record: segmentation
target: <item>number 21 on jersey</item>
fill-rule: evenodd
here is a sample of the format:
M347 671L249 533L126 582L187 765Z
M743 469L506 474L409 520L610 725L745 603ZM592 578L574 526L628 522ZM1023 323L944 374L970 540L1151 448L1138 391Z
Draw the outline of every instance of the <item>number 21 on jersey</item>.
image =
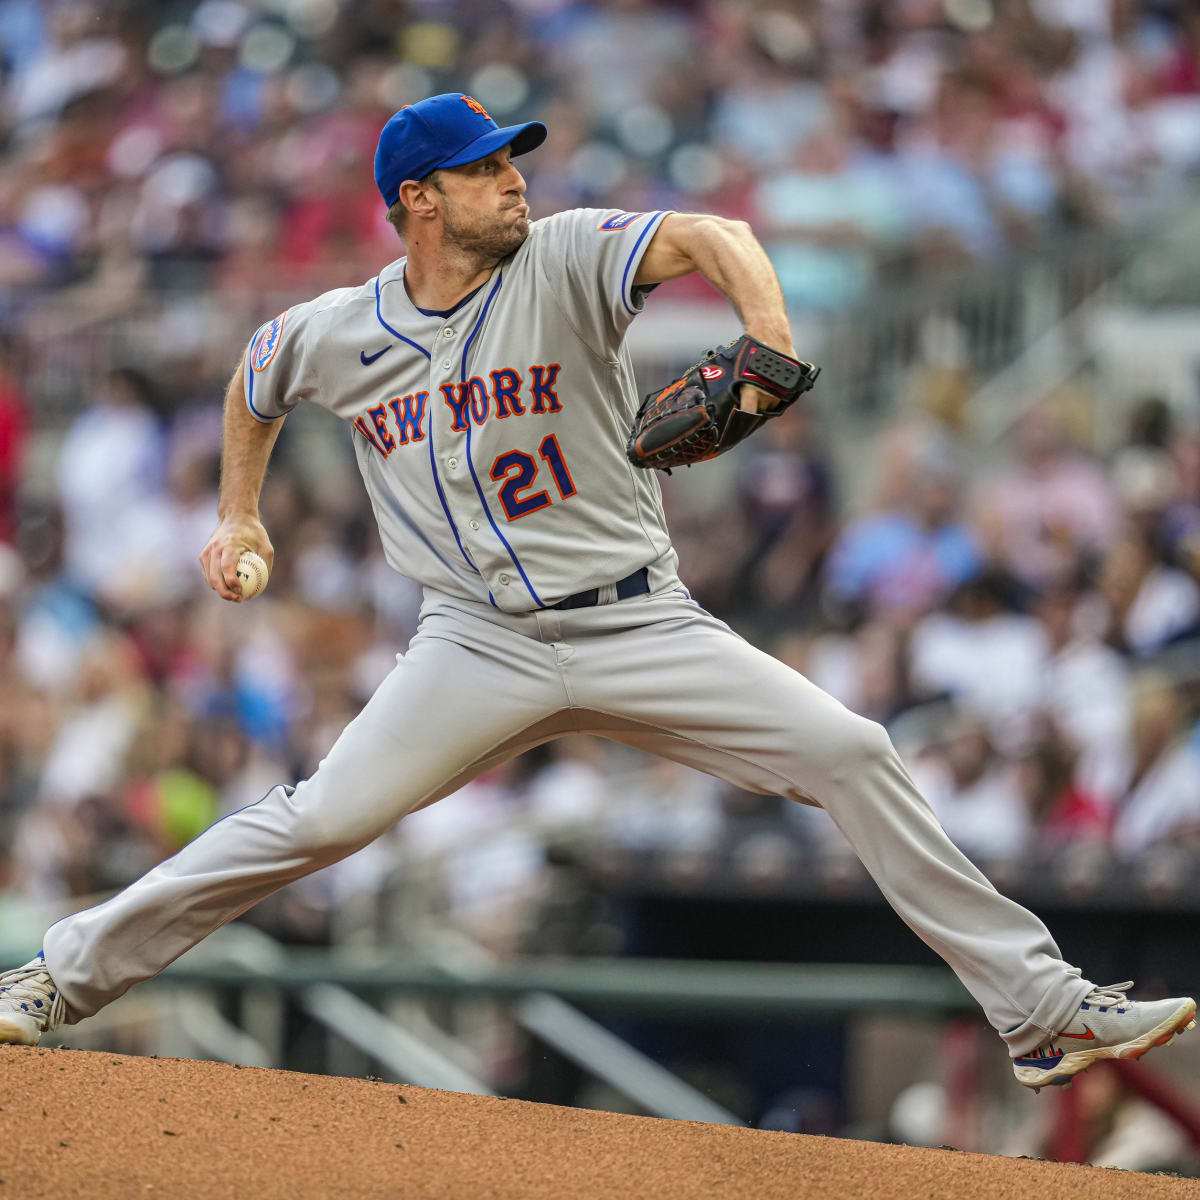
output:
M495 481L504 481L499 490L499 497L508 521L514 521L552 504L548 489L529 495L521 495L534 485L539 467L533 456L521 450L511 450L497 456L491 467L490 476ZM576 488L555 435L551 434L543 438L539 446L538 455L549 468L561 501L576 494Z

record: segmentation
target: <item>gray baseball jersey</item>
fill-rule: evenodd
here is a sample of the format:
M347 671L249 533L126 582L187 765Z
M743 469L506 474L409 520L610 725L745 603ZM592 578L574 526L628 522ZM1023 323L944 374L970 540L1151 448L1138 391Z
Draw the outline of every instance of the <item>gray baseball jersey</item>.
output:
M622 451L637 405L635 379L623 336L645 299L632 280L664 214L578 209L535 221L525 242L471 295L447 313L416 308L403 284L406 259L399 259L362 287L335 290L288 310L255 333L245 363L245 392L251 411L260 421L275 420L304 399L318 402L352 425L356 454L391 566L415 580L449 594L488 601L505 612L529 612L648 567L652 586L674 574L675 564L655 474L632 468Z

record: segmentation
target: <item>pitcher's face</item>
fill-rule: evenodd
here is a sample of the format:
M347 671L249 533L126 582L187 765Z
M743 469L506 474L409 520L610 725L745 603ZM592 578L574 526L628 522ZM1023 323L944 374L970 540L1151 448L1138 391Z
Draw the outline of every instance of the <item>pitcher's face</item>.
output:
M508 146L488 156L462 166L439 170L435 185L441 197L442 228L444 241L478 257L499 261L518 249L530 232L529 208L524 200L525 180L512 162Z

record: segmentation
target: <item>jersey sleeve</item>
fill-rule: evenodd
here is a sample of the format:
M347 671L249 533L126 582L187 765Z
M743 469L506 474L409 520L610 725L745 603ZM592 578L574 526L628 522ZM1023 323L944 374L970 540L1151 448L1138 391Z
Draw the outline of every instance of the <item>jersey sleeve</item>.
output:
M243 374L247 406L254 418L264 423L282 418L302 400L312 398L318 391L315 363L308 350L312 304L306 303L295 306L262 325L252 337L245 358Z
M597 352L607 356L616 351L634 317L642 310L649 288L635 287L633 281L640 263L667 211L645 212L593 209L575 209L546 218L542 253L546 271L569 320L586 343Z

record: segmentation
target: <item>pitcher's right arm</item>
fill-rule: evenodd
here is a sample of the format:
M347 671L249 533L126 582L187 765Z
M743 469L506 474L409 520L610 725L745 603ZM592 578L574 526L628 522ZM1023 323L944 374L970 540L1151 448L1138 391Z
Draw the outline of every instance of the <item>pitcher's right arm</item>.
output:
M222 598L237 602L241 597L236 585L236 564L242 553L248 550L261 555L270 570L273 566L274 551L259 515L259 499L269 457L285 417L266 422L258 420L249 412L244 385L245 361L244 355L227 388L224 408L218 526L199 557L207 582Z

